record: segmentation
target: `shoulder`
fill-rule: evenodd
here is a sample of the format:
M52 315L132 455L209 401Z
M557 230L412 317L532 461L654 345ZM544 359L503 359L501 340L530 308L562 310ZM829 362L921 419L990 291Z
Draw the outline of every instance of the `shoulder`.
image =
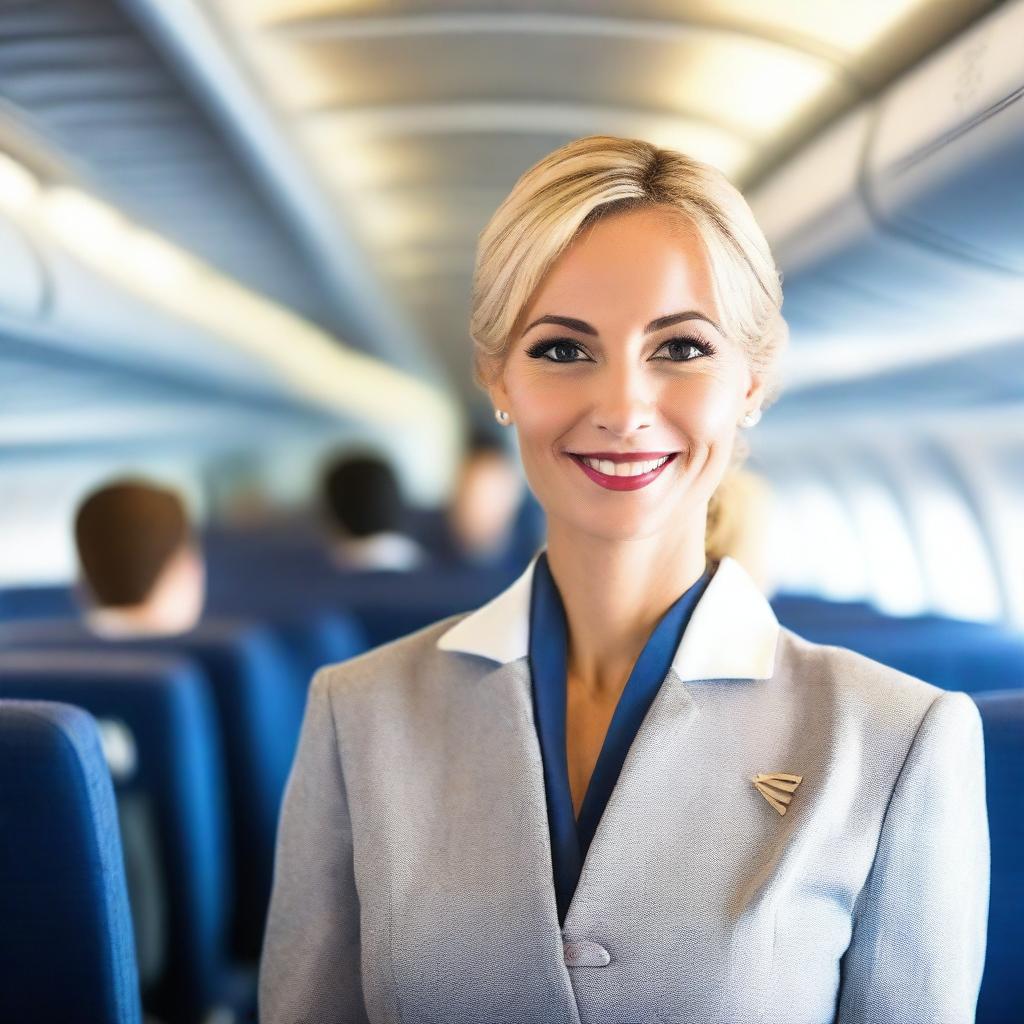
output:
M927 716L930 729L939 728L951 733L980 730L980 715L974 702L966 693L946 690L927 681L889 666L848 648L812 642L787 628L780 626L775 678L791 689L799 703L815 705L832 720L834 727L867 732L884 740L914 739Z

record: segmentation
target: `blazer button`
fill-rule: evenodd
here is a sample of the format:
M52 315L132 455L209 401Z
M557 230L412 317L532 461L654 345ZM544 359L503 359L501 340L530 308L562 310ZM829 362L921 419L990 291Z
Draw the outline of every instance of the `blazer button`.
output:
M606 966L610 961L610 955L606 949L598 943L587 940L567 940L562 942L566 965L570 967L597 967Z

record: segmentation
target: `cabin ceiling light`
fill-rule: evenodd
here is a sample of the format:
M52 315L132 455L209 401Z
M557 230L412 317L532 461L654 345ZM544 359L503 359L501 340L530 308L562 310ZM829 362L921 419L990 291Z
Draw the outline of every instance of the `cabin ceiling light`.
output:
M0 152L0 208L14 212L23 211L35 202L40 192L40 182L27 168L6 154Z

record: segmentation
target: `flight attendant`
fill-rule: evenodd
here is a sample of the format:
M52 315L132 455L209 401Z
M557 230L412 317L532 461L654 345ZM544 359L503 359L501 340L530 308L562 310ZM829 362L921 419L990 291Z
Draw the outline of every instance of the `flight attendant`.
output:
M813 644L779 625L766 597L737 560L705 553L705 530L721 483L746 454L743 435L775 396L786 335L779 278L767 245L746 203L717 169L639 140L593 135L555 150L521 177L479 238L471 323L477 381L487 390L500 423L516 430L526 477L547 516L548 540L519 579L492 601L316 674L281 818L274 888L260 974L260 1018L267 1024L474 1022L521 1024L967 1022L973 1020L985 952L989 865L981 723L973 702L844 649Z

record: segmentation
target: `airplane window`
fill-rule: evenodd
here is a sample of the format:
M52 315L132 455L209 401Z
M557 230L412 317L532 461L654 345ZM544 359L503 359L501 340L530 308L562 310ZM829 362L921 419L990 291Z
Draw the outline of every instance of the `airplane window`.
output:
M877 478L855 469L848 472L843 479L844 498L856 523L863 546L869 598L880 610L893 615L914 615L925 610L927 602L920 566L906 520L891 492L887 490Z
M796 482L788 496L794 512L794 533L805 553L805 576L810 584L809 589L835 600L851 600L863 597L868 588L862 556L862 545L847 510L833 489L820 480L805 479Z
M1008 618L1010 623L1024 630L1024 455L1019 446L1008 445L992 454L991 486L994 521L994 541L998 547L1004 585L1010 607Z
M935 462L919 454L913 461L913 473L905 476L905 498L914 521L932 607L937 612L955 617L982 620L1000 619L1002 611L998 585L991 558L978 524L962 493L956 490L950 477L940 471Z
M75 558L70 530L68 524L80 492L81 478L77 476L57 475L44 479L20 476L9 468L4 472L4 499L0 506L0 586L39 585L68 582L74 575Z

